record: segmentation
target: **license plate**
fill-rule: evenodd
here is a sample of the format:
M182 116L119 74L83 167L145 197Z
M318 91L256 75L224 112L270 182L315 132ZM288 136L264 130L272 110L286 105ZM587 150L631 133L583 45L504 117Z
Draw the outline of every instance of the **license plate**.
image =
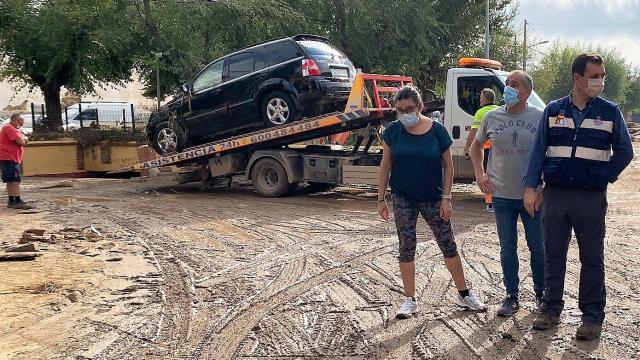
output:
M346 78L350 75L348 75L348 70L346 69L338 69L332 68L331 71L333 77L342 77Z

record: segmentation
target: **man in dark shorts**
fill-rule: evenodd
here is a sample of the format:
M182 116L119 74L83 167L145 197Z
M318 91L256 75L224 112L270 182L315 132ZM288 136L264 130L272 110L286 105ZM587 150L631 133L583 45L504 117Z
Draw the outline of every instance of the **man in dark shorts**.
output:
M24 202L20 196L20 184L22 176L22 165L24 150L24 146L28 143L28 139L19 129L24 125L24 120L20 114L13 114L10 119L10 123L3 126L0 132L0 168L2 171L2 181L7 184L8 204L8 208L19 209L31 209L32 207Z

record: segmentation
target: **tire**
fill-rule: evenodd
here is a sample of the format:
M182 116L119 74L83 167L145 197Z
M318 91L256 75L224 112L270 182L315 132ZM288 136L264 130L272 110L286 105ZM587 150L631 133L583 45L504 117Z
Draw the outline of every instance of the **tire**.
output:
M281 125L295 121L299 118L299 113L294 102L291 97L291 96L281 91L275 91L268 94L261 103L261 115L267 128Z
M287 193L292 188L292 184L289 183L286 171L280 162L271 158L265 158L260 160L255 164L251 173L252 182L254 187L258 192L260 194L266 197L280 197Z
M158 125L153 137L152 144L153 148L161 155L165 155L182 151L184 148L185 141L181 131L177 130L170 126L168 122L165 122Z
M322 183L316 182L309 182L309 186L308 188L311 193L325 192L330 190L336 186L335 184Z

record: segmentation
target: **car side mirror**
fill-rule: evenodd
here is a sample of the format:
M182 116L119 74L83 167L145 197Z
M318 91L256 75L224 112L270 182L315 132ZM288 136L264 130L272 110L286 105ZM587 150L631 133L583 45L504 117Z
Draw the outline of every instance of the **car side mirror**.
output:
M187 94L189 93L189 88L187 84L183 84L182 87L182 91Z

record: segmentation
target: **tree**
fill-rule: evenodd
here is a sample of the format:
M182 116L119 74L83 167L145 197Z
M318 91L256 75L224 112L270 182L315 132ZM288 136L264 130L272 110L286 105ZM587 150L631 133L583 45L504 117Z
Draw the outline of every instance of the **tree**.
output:
M148 39L146 45L148 49L147 55L140 58L136 65L136 69L145 83L145 96L156 97L156 70L160 68L161 96L172 94L180 91L181 85L189 81L208 63L225 54L258 42L292 34L288 29L295 23L301 22L300 15L289 6L287 2L280 0L223 0L215 2L194 2L134 0L138 21L144 24ZM155 56L159 53L163 54L159 59Z
M603 96L618 103L624 103L628 84L629 66L621 55L614 50L609 50L591 46L581 45L568 45L561 42L556 42L549 51L534 68L531 73L536 87L536 91L544 100L548 101L566 96L573 87L573 76L571 72L571 67L574 59L581 53L598 53L603 57L607 74L606 79L606 84Z
M628 113L636 112L640 113L640 68L636 68L634 72L630 73L629 80L629 85L626 90L626 97L625 101L622 105L623 110Z
M483 47L484 1L478 0L431 1L419 0L399 0L391 2L378 0L223 0L213 3L197 2L181 3L174 1L152 2L148 0L136 0L139 15L146 26L154 51L164 54L159 62L150 54L139 62L138 71L142 74L146 84L146 96L156 96L155 71L159 66L163 95L178 91L181 84L188 81L205 65L219 56L246 46L273 38L301 33L309 33L328 36L362 71L411 75L422 88L432 88L438 78L443 78L449 65L453 65L461 55L468 56L474 49ZM504 33L514 15L510 0L494 0L492 4L492 26L498 34Z
M0 6L0 78L23 83L32 88L37 87L41 89L46 103L46 119L44 126L50 130L58 130L62 125L60 98L60 89L64 87L78 94L92 93L97 85L118 85L130 79L137 53L143 50L140 45L142 33L137 31L138 27L132 16L130 2L125 0L105 0L101 1L85 0L42 0L38 1L20 0L1 0Z

